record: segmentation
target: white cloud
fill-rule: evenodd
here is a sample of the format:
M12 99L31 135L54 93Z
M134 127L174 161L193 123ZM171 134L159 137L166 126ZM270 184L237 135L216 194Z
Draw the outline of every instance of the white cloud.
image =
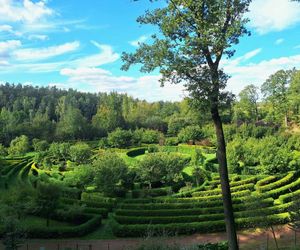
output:
M300 5L299 3L287 0L254 0L250 6L249 19L250 17L250 26L254 28L258 33L263 34L274 31L280 31L290 27L294 25L300 21Z
M0 19L1 21L18 22L33 23L38 21L45 17L53 14L54 13L52 9L48 8L46 5L46 0L42 0L37 2L34 2L30 0L24 0L20 1L16 0L0 0Z
M91 41L91 43L97 47L100 51L99 53L92 55L80 58L76 60L75 60L71 63L74 67L78 68L87 67L94 67L114 62L118 60L120 56L116 53L114 52L112 47L108 45L100 44L99 43L95 41Z
M281 69L285 69L285 70L293 68L293 67L300 68L300 54L292 56L276 58L268 60L264 60L260 62L256 63L250 63L246 64L238 63L230 60L224 61L222 67L224 68L225 72L232 76L229 80L226 88L236 94L238 94L246 85L253 84L260 87L262 83L272 74Z
M278 39L275 41L276 46L277 45L279 45L283 43L284 41L284 39L282 38Z
M46 35L32 34L34 35L29 35L28 38L30 40L39 40L44 41L49 39L50 38Z
M145 42L148 38L148 36L144 35L140 37L136 40L128 42L132 45L132 46L137 47L140 45L138 44Z
M48 47L46 48L35 48L21 49L17 50L12 54L15 56L16 60L22 61L33 60L41 60L46 59L64 54L70 52L77 50L81 44L77 41L73 41L75 42L66 43L61 45Z
M0 31L3 32L12 32L13 31L13 27L9 25L0 25Z
M166 100L171 100L176 101L181 99L184 95L183 91L184 87L181 85L174 85L166 84L166 86L161 89L159 81L160 77L161 76L157 75L138 77L115 76L109 71L98 68L81 68L73 69L65 68L60 71L61 75L68 77L68 87L71 87L79 89L83 91L100 92L105 92L116 91L120 93L127 93L137 98L144 99L149 101Z
M0 42L0 57L1 55L1 54L10 52L12 50L16 48L21 46L21 41L17 40L7 40L9 41Z

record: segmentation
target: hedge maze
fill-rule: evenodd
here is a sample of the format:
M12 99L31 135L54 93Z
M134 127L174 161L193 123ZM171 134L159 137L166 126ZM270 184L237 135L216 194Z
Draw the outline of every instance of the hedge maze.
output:
M215 232L224 231L225 227L219 178L216 174L210 181L205 181L203 185L182 193L170 194L170 188L154 188L146 192L146 198L139 198L141 190L135 190L128 198L106 198L95 192L82 192L78 189L73 187L66 187L61 191L62 195L59 201L60 210L65 211L72 207L79 210L76 216L62 212L51 215L51 220L65 222L66 226L53 226L49 227L33 225L29 225L26 229L29 237L43 238L80 237L100 228L103 220L108 221L114 235L118 237L140 237L150 233L154 235L165 233L172 235ZM275 224L282 224L290 221L289 209L293 203L294 197L300 194L300 172L290 172L283 176L231 176L230 182L237 227L240 229L260 226L265 227ZM1 162L0 175L0 181L1 189L8 190L14 185L25 187L36 188L38 180L45 178L55 178L57 182L63 181L63 176L50 171L38 169L30 157L25 158L7 159ZM31 216L42 216L33 211Z

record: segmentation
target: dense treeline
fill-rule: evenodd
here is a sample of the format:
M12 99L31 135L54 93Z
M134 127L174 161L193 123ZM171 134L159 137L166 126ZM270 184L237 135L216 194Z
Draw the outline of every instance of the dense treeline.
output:
M72 89L62 90L55 87L38 87L9 84L0 85L0 143L8 146L12 140L18 136L25 135L31 140L35 138L49 141L90 140L105 137L117 129L123 129L115 134L121 134L125 136L124 130L131 130L133 134L129 135L131 141L142 134L143 130L135 131L139 129L157 130L166 136L177 137L179 142L187 141L208 136L213 143L214 139L214 131L210 124L209 113L205 109L197 110L193 108L192 102L187 98L179 102L151 102L135 99L125 94L111 93L83 93ZM299 123L300 111L300 70L280 70L272 75L262 84L261 89L253 85L246 86L237 97L232 95L222 106L222 119L227 125L227 142L232 140L232 133L246 133L248 137L262 137L273 134L280 128L290 127L297 128ZM237 129L243 124L248 124L247 129ZM129 146L134 143L125 142ZM198 131L204 135L199 136Z
M36 138L50 140L59 140L94 139L105 136L110 132L119 127L125 129L147 128L157 130L166 133L168 129L168 121L173 120L174 124L170 132L172 134L176 133L179 127L183 125L198 123L197 119L197 115L191 113L186 100L180 103L164 102L157 102L151 103L132 98L125 94L109 93L111 94L101 93L96 94L79 92L71 89L67 90L61 90L54 87L37 87L8 84L0 85L0 142L6 145L17 136L26 135L31 139Z

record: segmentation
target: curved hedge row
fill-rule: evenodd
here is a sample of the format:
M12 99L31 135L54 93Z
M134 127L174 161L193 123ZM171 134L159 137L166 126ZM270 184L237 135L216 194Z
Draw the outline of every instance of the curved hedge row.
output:
M219 220L215 221L204 222L184 223L179 223L148 225L144 224L136 225L138 224L130 225L121 225L115 221L113 224L113 231L116 236L121 237L141 237L146 235L150 232L155 235L161 235L161 233L166 233L175 235L180 234L206 233L225 231L225 225L224 220ZM282 224L290 221L290 217L288 213L282 213L278 214L266 216L262 216L247 218L240 218L236 220L236 224L238 229L250 227L257 223L258 224L264 221L265 225Z
M284 177L274 182L272 182L266 185L262 186L257 186L257 191L261 193L267 192L272 190L277 189L281 187L283 187L292 182L298 177L300 172L293 172L289 173Z

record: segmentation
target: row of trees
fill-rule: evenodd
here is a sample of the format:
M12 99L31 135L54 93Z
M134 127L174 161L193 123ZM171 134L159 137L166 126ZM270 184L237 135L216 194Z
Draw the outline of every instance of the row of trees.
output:
M60 140L91 139L102 137L118 128L131 129L143 128L157 130L170 136L177 136L180 131L187 126L196 125L203 125L209 122L208 112L199 112L190 105L192 99L187 98L180 102L157 102L151 103L135 99L126 95L114 93L106 94L101 93L97 94L83 93L72 90L59 90L54 87L48 88L6 84L0 86L0 143L8 145L15 136L26 135L31 139L35 138ZM246 86L235 99L233 95L227 98L226 105L222 106L222 118L227 123L258 123L264 120L264 124L273 123L286 126L292 123L298 123L300 115L300 100L299 96L300 82L300 70L280 70L269 77L262 85L261 90L253 85Z
M256 122L263 119L267 122L271 122L288 126L290 122L299 123L300 108L300 71L295 69L290 70L280 70L271 75L262 85L260 91L258 87L251 85L246 86L239 94L239 100L234 105L234 113L233 120L243 122ZM263 99L259 98L262 94Z

